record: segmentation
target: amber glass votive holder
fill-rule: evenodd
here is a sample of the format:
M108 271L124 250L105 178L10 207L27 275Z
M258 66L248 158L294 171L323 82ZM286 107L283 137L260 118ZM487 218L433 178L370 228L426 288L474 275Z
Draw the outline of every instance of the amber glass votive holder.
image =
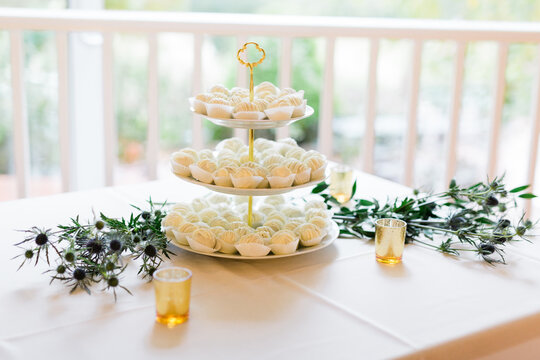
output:
M154 272L153 276L153 280L155 292L156 310L156 322L164 324L171 328L188 320L189 312L192 273L189 269L178 267L169 267L160 269Z
M354 172L352 168L348 166L344 165L337 165L331 169L329 191L332 196L341 203L344 203L350 200L352 195L352 188L354 180Z
M396 264L401 262L404 248L406 233L406 222L398 219L384 218L385 219L380 219L375 222L375 245L376 261L387 264Z

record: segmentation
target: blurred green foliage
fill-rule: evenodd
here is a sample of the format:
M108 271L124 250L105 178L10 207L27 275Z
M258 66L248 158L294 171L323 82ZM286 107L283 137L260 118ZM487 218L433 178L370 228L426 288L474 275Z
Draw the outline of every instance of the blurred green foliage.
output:
M413 18L523 21L540 21L540 1L530 0L404 0L400 1L390 0L351 0L316 2L309 0L290 1L286 0L243 0L229 1L207 0L104 0L104 8L109 9L250 13L273 14ZM26 78L32 165L44 173L49 172L58 162L56 115L54 36L43 32L24 32L25 66L30 68ZM317 125L324 60L321 54L324 48L324 40L303 38L294 40L292 87L306 90L305 96L316 111L314 116L291 127L291 134L301 142L312 142L317 140ZM124 154L122 145L131 141L144 143L146 136L146 113L145 90L134 91L146 82L146 63L117 62L116 67L118 91L122 98L117 100L117 115L120 140L120 155ZM519 44L510 47L505 98L504 121L512 114L529 114L533 83L531 75L537 48L532 45ZM10 83L9 56L0 56L0 173L12 172ZM268 58L255 72L255 82L268 81L279 83L279 40L272 38L260 38L254 37L249 39L261 42L269 54ZM181 140L175 132L179 121L173 110L162 112L161 146L166 148L178 146ZM59 0L38 1L0 0L0 6L63 8L67 2ZM231 130L215 126L205 122L205 132L208 139L217 140L232 135ZM229 51L234 42L216 37L209 40L218 52ZM230 62L226 70L225 86L234 86L236 77L236 63ZM5 31L0 36L0 53L9 54L9 39ZM160 78L160 90L162 94L174 88L165 77ZM427 71L433 78L437 76L437 64L433 63ZM336 114L340 114L341 102L336 98ZM184 102L178 101L176 107L184 106Z

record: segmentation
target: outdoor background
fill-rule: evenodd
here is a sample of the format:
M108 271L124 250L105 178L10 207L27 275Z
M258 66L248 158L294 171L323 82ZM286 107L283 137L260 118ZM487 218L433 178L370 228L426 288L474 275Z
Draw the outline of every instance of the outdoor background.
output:
M532 0L496 1L482 0L445 0L433 1L411 0L269 1L175 0L107 0L103 2L104 9L159 11L257 13L272 14L514 21L540 21L540 2ZM60 177L56 98L57 89L55 39L51 32L25 32L25 79L31 151L31 196L60 192ZM146 37L120 33L114 38L116 119L118 124L118 153L117 184L145 181L146 96L147 46ZM445 144L453 79L455 44L442 41L430 41L424 44L422 59L415 186L427 190L443 188ZM474 42L467 47L463 104L459 132L457 180L464 183L485 179L492 100L495 85L496 45L489 42ZM410 61L412 42L405 40L383 40L380 49L377 78L378 94L376 125L375 174L398 181L402 170L402 152L405 133ZM191 94L192 40L190 35L172 33L159 35L160 147L161 152L160 177L169 176L167 162L171 151L190 145L192 117L189 113L187 99ZM361 168L367 74L368 44L365 39L340 39L336 41L334 120L334 154L327 155ZM507 82L499 162L499 170L507 172L509 182L520 186L526 177L531 111L531 98L538 61L537 46L530 44L513 44L510 48L506 76ZM290 134L305 148L316 147L319 98L323 81L324 39L295 39L293 45L292 87L306 90L307 102L315 108L315 116L292 125ZM0 200L16 198L11 135L12 128L9 55L9 34L0 30ZM237 45L234 37L206 37L203 49L203 88L218 82L230 87L235 86ZM253 37L248 40L259 42L267 51L267 59L256 71L255 83L266 80L278 83L279 39ZM71 3L64 1L0 0L0 7L68 8ZM205 141L209 145L232 135L231 130L216 127L205 121ZM102 167L101 159L97 158L84 166ZM257 136L272 136L271 132L258 132ZM89 34L88 43L100 42Z

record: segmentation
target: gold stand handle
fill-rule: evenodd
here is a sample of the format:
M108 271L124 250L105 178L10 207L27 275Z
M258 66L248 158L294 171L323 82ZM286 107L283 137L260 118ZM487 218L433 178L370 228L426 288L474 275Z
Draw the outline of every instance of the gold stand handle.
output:
M254 96L253 69L258 65L262 63L266 56L265 51L257 43L253 42L247 42L238 50L237 54L237 58L240 63L245 66L249 68L250 74L250 79L249 94L250 102L253 102ZM246 50L248 45L254 45L257 50L262 54L259 60L255 62L248 62ZM254 160L253 150L254 146L254 129L249 129L249 162ZM252 214L253 200L252 196L249 196L248 205L248 224L251 228L252 224ZM242 59L242 54L245 53L245 60Z

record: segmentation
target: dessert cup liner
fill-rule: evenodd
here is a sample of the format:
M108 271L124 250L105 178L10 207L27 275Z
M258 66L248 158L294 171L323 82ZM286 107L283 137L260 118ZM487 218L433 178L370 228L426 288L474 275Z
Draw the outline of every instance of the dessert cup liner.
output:
M308 168L308 169L302 172L297 173L294 180L293 185L301 185L306 183L310 181L311 175L311 168Z
M270 246L271 238L271 236L264 236L260 234L259 234L261 238L264 242L264 245L269 246Z
M315 238L308 240L304 240L300 239L300 242L302 246L307 247L314 246L320 244L323 239L323 238L327 235L322 232L321 235Z
M330 210L324 210L324 216L322 216L324 218L328 221L330 221L333 215L333 212ZM312 218L316 216L320 216L321 215L310 215L309 217L306 213L306 219L308 222L311 221Z
M227 167L236 167L240 166L240 162L235 159L234 159L226 158L228 159L224 159L218 160L218 168Z
M217 240L214 248L211 248L199 243L196 241L192 239L191 233L187 236L187 240L188 242L190 247L197 251L208 253L213 253L219 250L220 250L220 244Z
M295 178L296 174L292 174L286 177L272 176L267 177L271 188L282 188L291 187L292 184Z
M191 175L191 171L189 167L181 164L176 163L174 160L171 160L171 166L173 173L184 177L188 177Z
M323 166L318 169L314 170L311 171L311 180L318 180L324 178L327 165L328 164L324 164Z
M293 112L295 108L294 106L282 106L284 107L279 107L267 109L264 111L270 120L275 121L287 120L291 119Z
M237 237L238 238L239 238L252 232L250 227L246 225L244 226L233 229L234 232Z
M324 222L324 227L320 227L315 224L311 222L311 220L307 221L310 223L317 226L323 233L328 234L328 230L330 225L330 221L326 218L323 218Z
M182 245L189 245L186 235L190 233L183 233L175 229L171 229L172 232L174 236L176 242Z
M267 178L265 177L264 176L262 180L257 187L258 188L268 188L269 186L269 182Z
M168 227L164 228L164 229L167 240L172 242L176 242L176 239L172 230L172 227Z
M286 223L283 228L285 230L289 230L295 232L295 230L301 225L295 225L290 223Z
M237 119L248 120L261 120L265 118L266 116L264 112L256 111L242 111L233 114L233 118Z
M237 252L237 249L236 249L234 244L231 244L222 240L218 238L217 240L220 245L220 247L219 252L227 254L233 254Z
M287 244L270 244L271 251L276 255L284 255L291 254L295 252L298 246L299 240L297 237L295 240Z
M213 118L226 119L231 119L233 107L228 105L218 104L206 104L206 109L207 115Z
M181 203L177 203L171 207L170 211L179 213L184 216L188 213L192 211L191 207L189 204Z
M256 188L263 179L261 176L255 176L247 177L235 178L235 177L231 175L231 179L233 184L235 188L252 189Z
M292 117L295 118L303 116L305 113L306 112L307 100L303 100L302 104L294 107L293 114L292 112Z
M200 100L194 98L190 98L190 104L196 113L204 115L207 115L207 111L206 108L207 104L204 102Z
M195 164L193 164L188 167L190 168L192 177L199 181L204 183L211 184L213 181L213 177L211 173L201 168Z
M230 176L226 176L222 177L213 176L214 182L216 185L226 187L232 187L233 185Z
M242 256L251 257L265 256L270 252L271 248L265 245L257 243L243 243L241 244L236 244L235 246L238 251Z

